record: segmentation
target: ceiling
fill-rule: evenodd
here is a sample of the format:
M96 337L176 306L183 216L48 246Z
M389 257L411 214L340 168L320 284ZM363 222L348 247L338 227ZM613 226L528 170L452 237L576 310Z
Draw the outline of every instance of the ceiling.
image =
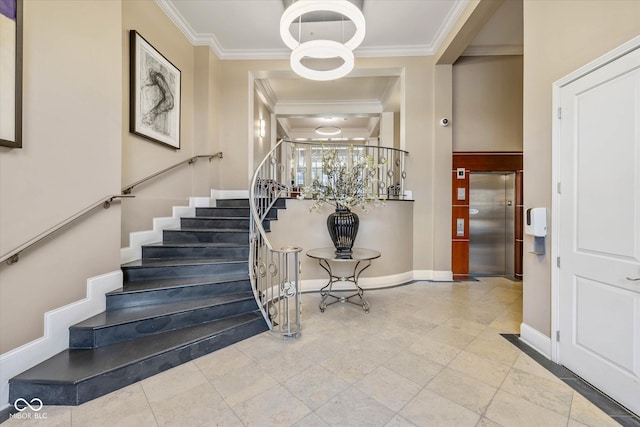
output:
M260 93L275 109L282 129L305 131L323 125L327 117L340 118L340 127L349 135L370 136L365 133L378 131L379 126L372 125L371 116L378 116L381 111L399 111L400 99L399 71L391 70L386 75L352 76L329 82L318 82L291 77L271 76L256 82ZM280 17L291 0L155 0L194 45L209 45L220 59L281 59L289 57L290 51L281 40L279 32ZM354 52L357 57L392 56L418 56L435 54L440 45L467 4L469 0L350 0L360 7L365 17L367 27L364 41ZM507 0L467 49L472 54L487 54L489 50L502 49L503 53L513 53L522 48L522 0ZM299 33L303 39L323 37L341 40L343 27L328 22L303 22ZM299 32L294 23L293 33Z

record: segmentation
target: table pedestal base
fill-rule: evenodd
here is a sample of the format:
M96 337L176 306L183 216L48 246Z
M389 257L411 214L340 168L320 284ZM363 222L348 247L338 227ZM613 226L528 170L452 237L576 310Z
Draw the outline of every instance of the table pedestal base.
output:
M329 282L320 291L322 298L319 307L321 312L324 312L327 306L340 302L344 303L348 302L362 307L365 313L369 314L369 302L363 297L364 291L358 284L358 278L363 271L371 265L371 260L357 262L354 267L353 274L347 277L335 276L332 271L331 266L328 261L324 259L320 259L319 264L329 274ZM340 281L351 282L354 284L356 292L348 296L342 296L334 294L332 288L333 284ZM328 303L325 301L330 297L336 299ZM350 300L355 297L359 298L355 301Z

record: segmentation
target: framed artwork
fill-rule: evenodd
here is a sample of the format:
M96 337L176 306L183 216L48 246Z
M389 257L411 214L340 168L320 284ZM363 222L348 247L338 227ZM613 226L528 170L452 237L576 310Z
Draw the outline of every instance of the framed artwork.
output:
M0 146L15 148L22 148L22 48L23 0L0 0L0 125Z
M139 34L134 30L130 30L130 132L153 141L178 149L180 148L181 77L181 71L161 54Z

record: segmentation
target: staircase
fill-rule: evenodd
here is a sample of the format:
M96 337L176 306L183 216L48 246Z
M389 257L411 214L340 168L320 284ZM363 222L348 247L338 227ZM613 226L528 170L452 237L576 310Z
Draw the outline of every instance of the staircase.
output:
M269 329L255 301L248 274L249 240L249 204L247 199L218 200L216 208L196 208L196 217L182 218L180 229L164 230L162 243L142 246L142 259L122 265L124 280L123 287L106 295L106 311L69 328L69 348L10 380L10 400L39 398L47 405L78 405ZM277 219L277 209L272 209L262 225L268 230L270 221ZM280 209L285 207L285 199L279 199L274 207Z

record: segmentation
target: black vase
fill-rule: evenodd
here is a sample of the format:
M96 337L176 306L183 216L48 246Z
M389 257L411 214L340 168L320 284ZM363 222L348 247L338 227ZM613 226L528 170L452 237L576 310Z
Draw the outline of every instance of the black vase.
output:
M346 208L338 207L334 213L332 213L328 216L327 223L328 230L334 245L336 249L335 254L341 257L347 257L351 255L355 239L358 231L359 223L359 219L357 215Z

